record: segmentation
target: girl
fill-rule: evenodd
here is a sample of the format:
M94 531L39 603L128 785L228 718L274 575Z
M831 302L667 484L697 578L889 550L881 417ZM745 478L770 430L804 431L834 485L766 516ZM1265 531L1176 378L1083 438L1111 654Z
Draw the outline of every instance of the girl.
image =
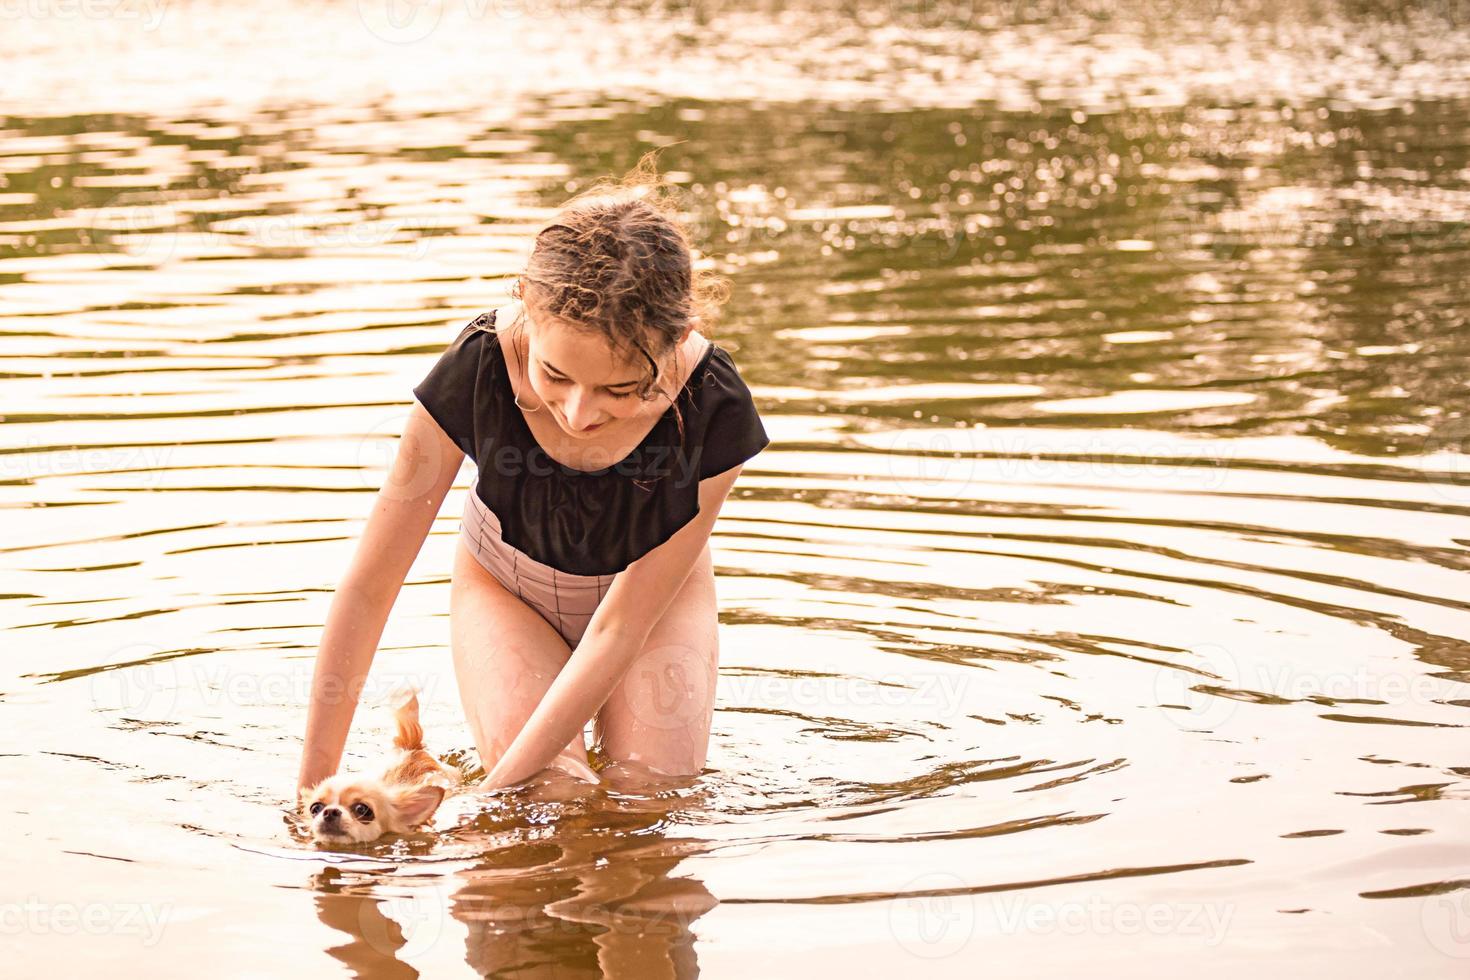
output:
M596 783L582 732L590 720L600 753L610 762L631 762L670 776L698 774L706 759L718 662L716 598L708 535L743 465L770 442L731 356L694 329L714 316L727 295L727 282L692 268L689 240L660 191L650 152L621 182L602 182L570 201L539 234L508 309L486 312L464 327L420 384L394 463L330 610L317 659L298 785L306 788L336 771L359 695L389 611L467 453L477 463L477 478L467 495L451 582L451 647L462 705L486 771L485 788L516 784L550 766Z

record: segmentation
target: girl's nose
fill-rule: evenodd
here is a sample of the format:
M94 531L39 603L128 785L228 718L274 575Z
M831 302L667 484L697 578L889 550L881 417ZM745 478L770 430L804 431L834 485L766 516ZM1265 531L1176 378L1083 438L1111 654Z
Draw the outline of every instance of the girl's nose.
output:
M584 396L574 393L568 396L564 409L564 413L570 426L575 429L580 430L599 421L598 412L594 403L596 399L592 396Z

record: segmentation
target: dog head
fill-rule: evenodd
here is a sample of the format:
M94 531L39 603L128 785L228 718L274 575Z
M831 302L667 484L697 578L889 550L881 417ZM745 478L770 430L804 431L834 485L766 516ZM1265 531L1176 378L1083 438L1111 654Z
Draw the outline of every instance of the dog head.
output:
M385 834L407 832L431 818L445 796L445 787L432 784L406 785L388 785L370 777L335 775L301 792L301 811L310 822L312 835L317 842L343 844L372 842Z

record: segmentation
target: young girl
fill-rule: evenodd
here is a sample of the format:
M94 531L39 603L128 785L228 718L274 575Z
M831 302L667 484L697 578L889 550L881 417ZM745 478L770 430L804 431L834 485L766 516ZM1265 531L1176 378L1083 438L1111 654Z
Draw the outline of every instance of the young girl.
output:
M508 308L487 312L467 324L414 391L417 398L389 474L329 613L318 655L298 785L307 787L337 770L357 700L392 604L467 454L476 462L478 477L467 495L451 582L451 647L461 701L491 788L518 783L550 766L596 783L582 732L590 720L602 756L671 775L699 774L706 760L718 662L716 598L708 535L743 465L770 442L732 357L694 328L709 321L726 297L728 283L692 268L689 242L652 171L651 153L621 182L600 184L572 199L540 233Z

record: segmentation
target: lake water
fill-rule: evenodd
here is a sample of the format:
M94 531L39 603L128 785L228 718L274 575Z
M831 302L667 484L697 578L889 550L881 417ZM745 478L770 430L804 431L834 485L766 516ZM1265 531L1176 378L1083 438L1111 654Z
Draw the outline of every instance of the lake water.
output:
M1348 7L1130 3L1114 14L1084 4L670 4L636 13L592 3L34 3L4 10L0 96L0 550L6 871L0 946L14 975L142 968L154 976L832 976L1207 975L1462 976L1470 966L1470 293L1470 19L1458 5L1392 5L1366 19ZM452 799L427 834L346 853L311 849L288 819L319 632L424 372L470 317L501 304L533 231L573 190L675 140L659 163L687 192L689 224L735 292L714 339L735 356L774 441L746 470L713 535L722 627L719 695L707 773L691 785L557 799L511 792ZM391 614L343 766L376 756L390 720L372 701L405 678L424 686L429 747L475 770L449 664L449 574L469 462Z

